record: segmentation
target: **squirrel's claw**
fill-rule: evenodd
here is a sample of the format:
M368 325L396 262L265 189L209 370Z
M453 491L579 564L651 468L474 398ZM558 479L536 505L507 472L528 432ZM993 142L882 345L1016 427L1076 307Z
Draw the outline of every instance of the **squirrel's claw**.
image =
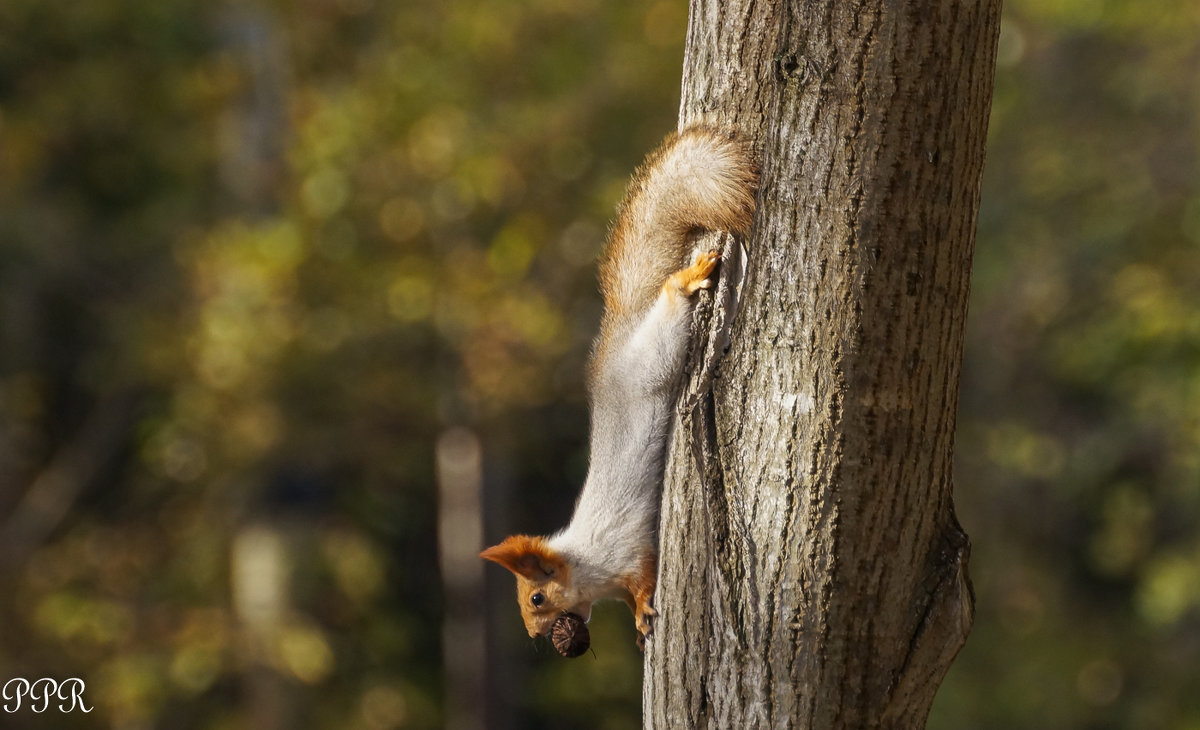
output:
M638 648L644 651L646 640L653 631L652 619L658 615L657 611L647 604L639 607L636 614L636 626L638 633L636 640Z

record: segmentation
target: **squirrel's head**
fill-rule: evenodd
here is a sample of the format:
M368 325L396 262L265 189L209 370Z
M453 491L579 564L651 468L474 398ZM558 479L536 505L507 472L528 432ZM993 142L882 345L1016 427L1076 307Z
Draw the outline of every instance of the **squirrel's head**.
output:
M590 601L578 602L570 583L570 567L563 557L551 549L544 538L524 535L512 535L502 542L481 552L480 557L498 563L511 571L516 577L518 602L527 631L532 638L549 634L558 616L565 612L577 613L586 620L590 613Z

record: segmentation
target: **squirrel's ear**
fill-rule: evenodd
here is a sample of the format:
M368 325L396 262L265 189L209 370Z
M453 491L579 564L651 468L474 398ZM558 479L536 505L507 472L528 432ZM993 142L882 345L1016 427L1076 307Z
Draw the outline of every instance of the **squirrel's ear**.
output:
M543 580L554 576L563 566L563 559L551 549L543 538L523 535L514 535L507 538L499 544L482 551L480 557L500 564L516 574L534 580Z

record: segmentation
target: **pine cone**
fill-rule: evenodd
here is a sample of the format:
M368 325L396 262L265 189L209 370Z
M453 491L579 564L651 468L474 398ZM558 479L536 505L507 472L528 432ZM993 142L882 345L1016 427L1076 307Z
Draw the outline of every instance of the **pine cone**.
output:
M555 647L562 656L569 658L578 657L587 651L590 646L590 633L585 622L581 616L573 613L563 613L554 622L551 633L551 640Z

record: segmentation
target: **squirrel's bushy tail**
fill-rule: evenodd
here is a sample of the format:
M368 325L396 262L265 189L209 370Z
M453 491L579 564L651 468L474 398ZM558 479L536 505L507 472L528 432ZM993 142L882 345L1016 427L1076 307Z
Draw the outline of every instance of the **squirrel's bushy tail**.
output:
M651 304L668 276L688 264L695 232L710 230L744 234L750 225L754 208L757 172L748 147L732 135L716 127L695 124L667 138L638 169L621 204L598 269L605 303L604 329L610 329L629 317L635 318Z

